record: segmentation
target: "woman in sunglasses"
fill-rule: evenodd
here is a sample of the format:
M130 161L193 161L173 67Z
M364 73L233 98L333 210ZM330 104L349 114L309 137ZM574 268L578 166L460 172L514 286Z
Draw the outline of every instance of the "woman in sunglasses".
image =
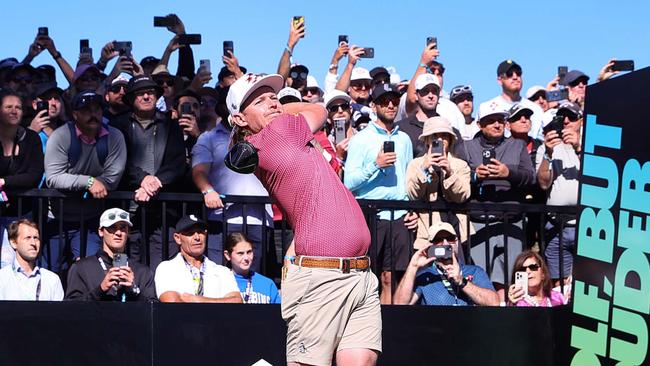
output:
M508 293L508 298L510 306L527 307L548 307L559 306L565 304L564 296L559 292L552 289L552 282L548 268L542 257L537 253L531 250L526 250L517 257L514 264L510 287ZM527 280L527 289L524 289L519 283L515 283L515 272L525 272Z

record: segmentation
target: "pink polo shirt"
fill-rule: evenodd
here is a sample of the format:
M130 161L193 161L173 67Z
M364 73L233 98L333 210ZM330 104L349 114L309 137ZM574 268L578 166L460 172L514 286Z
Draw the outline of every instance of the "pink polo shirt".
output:
M75 125L76 136L84 143L90 145L97 143L95 138L90 139L83 135L80 129ZM103 126L102 126L99 133L98 138L100 138L104 136L109 134L109 131Z
M339 257L352 257L366 255L370 244L370 234L362 211L352 194L343 184L337 175L319 151L309 143L314 138L303 115L282 114L273 120L263 130L247 138L259 151L259 163L256 174L271 196L286 213L288 222L295 230L295 246L296 254L301 255Z

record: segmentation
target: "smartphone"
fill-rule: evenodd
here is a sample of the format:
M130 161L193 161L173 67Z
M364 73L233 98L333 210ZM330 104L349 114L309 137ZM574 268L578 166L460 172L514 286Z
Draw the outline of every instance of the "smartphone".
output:
M209 59L201 59L200 62L199 70L205 70L209 72L211 72L210 61Z
M172 16L154 16L154 22L153 26L156 27L172 27L176 25L176 17Z
M294 28L298 28L302 22L304 24L305 21L304 16L293 16L293 24Z
M426 41L426 45L435 44L434 48L438 49L437 37L434 37L430 36L432 37L427 37Z
M36 112L37 114L42 111L44 110L47 111L49 110L49 103L50 102L41 100L36 102ZM45 113L46 116L48 116L48 113Z
M349 44L349 40L348 35L339 35L338 38L338 44L340 47L343 43L348 44Z
M113 257L113 267L119 267L128 266L128 256L124 253L115 253Z
M80 39L79 44L80 49L80 53L84 53L84 48L89 48L89 40L87 39Z
M561 116L555 116L547 125L543 127L543 133L545 134L551 131L551 130L555 130L557 133L559 138L562 139L563 136L562 131L564 127L564 117L560 115Z
M234 45L233 41L227 40L229 41L223 41L223 55L226 56L230 57L230 54L227 52L230 51L234 56Z
M568 89L564 88L563 89L548 91L546 93L546 100L549 102L555 102L563 100L567 100L569 96L568 93Z
M362 58L374 58L375 53L373 47L363 47L364 49L364 53L358 57Z
M616 60L618 61L614 61L614 63L611 68L612 71L634 71L634 61L632 60Z
M114 49L119 52L121 56L131 57L132 46L132 42L130 41L114 41L113 44Z
M433 245L427 249L427 254L429 258L436 258L436 260L448 260L452 259L452 249L451 245L446 245Z
M558 66L558 75L560 82L562 82L568 71L568 67L566 66Z
M517 284L521 286L524 291L525 295L528 295L528 277L526 272L524 272L518 271L520 272L515 272L515 284Z
M386 153L394 153L395 151L394 141L384 141L383 146L383 152Z
M441 140L433 140L432 143L431 152L432 154L443 155L444 153L444 145Z
M190 103L182 103L180 106L180 114L182 115L186 115L193 114L192 108Z
M484 149L482 153L483 165L487 165L492 164L491 159L496 158L496 152L494 148L489 148L491 149Z
M201 34L181 34L183 35L179 35L178 42L179 44L184 45L197 45L201 44L201 40L202 40Z
M335 138L335 143L339 143L345 139L346 137L346 130L345 126L346 124L346 120L342 119L337 119L332 122L334 122Z
M37 35L40 36L48 36L49 34L49 32L48 27L40 27L39 26Z

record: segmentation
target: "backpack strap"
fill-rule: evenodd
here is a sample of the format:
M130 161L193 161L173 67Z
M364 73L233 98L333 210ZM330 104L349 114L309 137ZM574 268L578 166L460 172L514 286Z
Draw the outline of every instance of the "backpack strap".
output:
M69 167L72 167L76 165L80 157L81 153L81 140L77 137L74 122L71 121L67 123L68 128L70 132L70 146L68 152ZM104 135L98 139L95 145L96 149L96 153L101 166L103 167L107 158L108 154L108 139L109 135ZM108 128L106 125L102 125L103 128Z

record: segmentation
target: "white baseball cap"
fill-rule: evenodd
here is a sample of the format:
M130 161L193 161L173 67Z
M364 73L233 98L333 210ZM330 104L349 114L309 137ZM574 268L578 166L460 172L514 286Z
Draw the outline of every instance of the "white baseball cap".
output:
M302 97L300 92L297 90L293 88L289 87L285 87L278 92L277 96L281 103L283 102L283 98L287 98L287 103L288 103L290 99L291 101L298 102L302 101ZM291 99L295 97L295 100Z
M416 79L415 84L415 88L416 90L420 90L431 84L436 85L440 90L440 82L437 76L434 75L429 73L423 73L425 74L420 74Z
M343 100L349 103L351 101L351 97L346 93L342 91L335 89L325 95L324 98L324 104L326 108L329 107L330 103L334 101L335 100Z
M226 103L230 114L240 113L241 104L257 89L264 86L269 86L276 94L280 91L284 85L284 80L282 76L278 74L263 75L259 75L248 73L239 78L231 85L226 99Z
M129 226L133 226L131 222L129 213L119 208L112 208L104 211L100 218L100 228L107 228L113 225L118 222L126 222Z
M371 77L369 72L367 69L360 67L354 67L351 73L350 80L350 81L363 80L367 80L372 81L372 77Z
M526 99L530 99L532 97L540 91L545 90L544 86L536 85L527 89L526 93L525 95Z
M480 104L479 108L478 119L480 122L484 118L488 116L498 114L496 115L501 115L505 118L508 113L508 107L496 101L492 100L493 101L488 101Z

